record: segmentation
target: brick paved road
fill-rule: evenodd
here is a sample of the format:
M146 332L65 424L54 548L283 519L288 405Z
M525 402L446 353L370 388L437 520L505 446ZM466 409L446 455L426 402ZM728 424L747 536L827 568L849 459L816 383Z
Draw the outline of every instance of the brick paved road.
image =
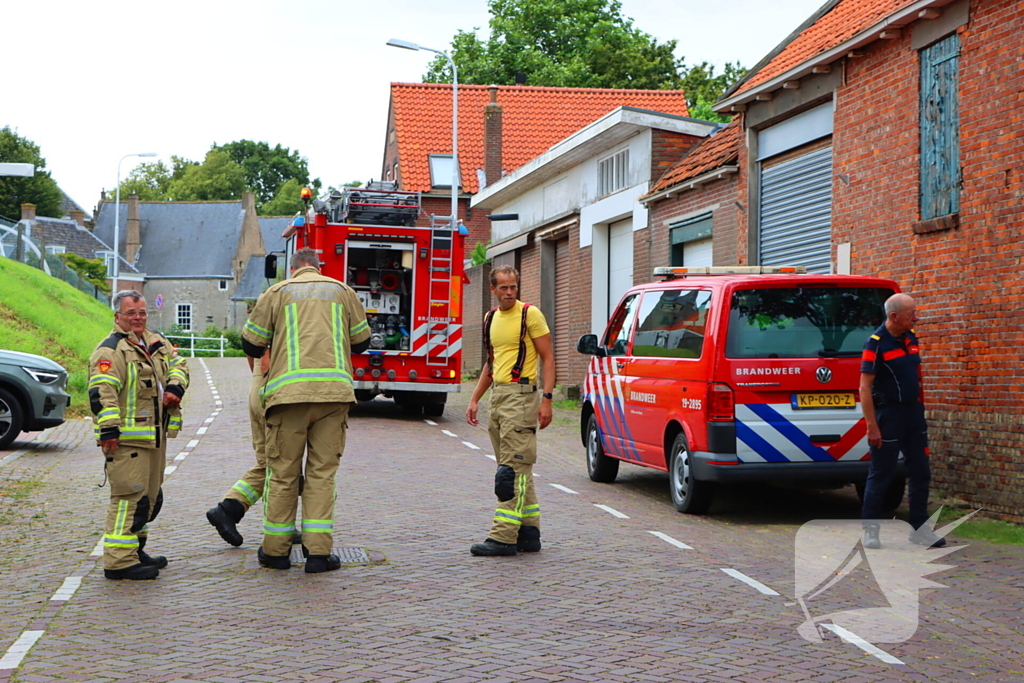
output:
M240 526L247 542L238 550L224 545L203 516L250 463L245 406L248 374L241 359L215 359L203 364L193 360L193 388L188 398L185 433L171 445L169 460L182 453L165 486L167 503L152 532L151 549L172 559L156 583L106 582L93 552L100 535L106 499L100 460L83 421L70 423L0 454L0 651L0 681L349 681L358 682L503 681L1020 681L1024 675L1024 584L1021 550L975 542L942 561L955 568L931 577L950 587L923 591L920 626L910 642L880 646L904 664L890 664L838 638L812 645L795 632L803 614L793 603L793 540L799 524L814 518L855 518L857 502L850 491L811 493L752 487L723 493L707 517L679 516L669 504L666 475L623 465L618 484L602 485L588 481L574 415L562 411L542 435L538 487L544 513L544 551L512 558L472 558L467 546L484 538L493 507L490 490L494 468L485 431L468 426L460 414L468 396L459 395L436 425L403 414L387 401L358 407L353 416L339 486L336 544L380 551L388 562L315 576L258 569L259 507ZM874 601L850 588L839 592L833 610ZM734 569L780 594L767 596L721 569ZM670 545L651 530L693 547L689 550ZM628 517L619 518L595 505L604 505Z

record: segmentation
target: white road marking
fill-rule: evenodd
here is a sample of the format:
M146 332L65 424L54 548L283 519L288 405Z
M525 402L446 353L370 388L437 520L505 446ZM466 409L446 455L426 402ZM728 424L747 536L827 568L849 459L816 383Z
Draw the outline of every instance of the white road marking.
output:
M692 550L692 547L665 534L657 531L649 531L649 533L676 547L686 550Z
M173 465L165 467L164 477L165 476L166 477L173 473L177 468L177 466Z
M206 433L207 431L207 427L202 427L197 430L197 435L202 435Z
M198 439L192 439L186 446L186 450L192 450L198 445L199 441Z
M904 665L904 662L882 650L853 633L842 627L834 624L821 624L822 627L832 631L838 635L844 640L853 644L884 662L890 664Z
M780 594L763 584L737 570L729 568L721 568L721 571L749 585L765 595L778 595Z
M208 417L204 422L204 424L208 424L213 422L214 421L214 417L210 416L212 417Z
M101 536L93 550L91 552L89 557L98 557L103 555L103 548L104 540L102 536Z
M491 454L486 454L486 457L496 462L496 458L495 455Z
M433 426L437 426L438 423L428 419L424 419L424 422L429 425Z
M223 402L219 400L217 400L216 402L215 400L215 405L222 406L223 404Z
M442 430L442 433L454 438L459 438L458 435L457 435L453 433L448 430Z
M462 441L463 445L464 445L471 449L476 450L480 450L480 447L479 447L472 443L466 441Z
M71 598L81 584L82 577L78 576L73 577L67 577L61 586L50 599L52 601L65 601Z
M174 458L174 462L177 462L183 460L188 455L187 451L179 454Z
M578 492L575 491L559 484L550 483L551 486L556 488L567 493L572 494L578 495Z
M624 519L629 519L628 516L608 506L603 505L599 504L595 504L595 508L596 507L605 511L619 518Z
M0 670L11 669L16 669L20 664L23 658L44 633L41 629L32 631L24 631L21 635L8 649L6 653L0 660Z

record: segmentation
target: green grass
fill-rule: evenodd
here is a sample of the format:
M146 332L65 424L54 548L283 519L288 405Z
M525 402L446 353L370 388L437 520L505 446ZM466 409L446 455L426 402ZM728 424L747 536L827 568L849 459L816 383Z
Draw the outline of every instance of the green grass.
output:
M1024 526L1002 521L983 518L979 514L957 527L953 533L961 537L985 540L996 544L1013 545L1024 545ZM940 515L938 527L967 515L971 511L945 506Z
M0 257L0 348L45 356L62 365L69 373L68 391L72 396L72 404L68 411L68 416L83 416L88 412L87 385L88 359L96 345L108 335L113 326L113 315L108 307L64 282L27 265Z

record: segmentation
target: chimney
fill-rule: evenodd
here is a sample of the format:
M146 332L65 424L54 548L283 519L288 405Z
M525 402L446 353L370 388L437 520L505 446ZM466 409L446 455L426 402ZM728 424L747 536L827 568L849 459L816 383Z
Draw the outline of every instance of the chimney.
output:
M31 220L35 220L36 216L36 205L29 203L22 203L21 206L21 219L26 221Z
M84 210L76 209L71 209L69 213L70 218L76 222L76 224L82 227L85 227L85 214Z
M128 212L125 242L125 253L124 258L129 263L134 264L139 251L141 247L141 236L139 214L139 198L137 194L133 193L128 196Z
M484 168L485 182L488 186L498 181L502 176L502 128L503 108L497 101L498 86L489 86L490 101L485 107L485 134L484 147L485 157Z

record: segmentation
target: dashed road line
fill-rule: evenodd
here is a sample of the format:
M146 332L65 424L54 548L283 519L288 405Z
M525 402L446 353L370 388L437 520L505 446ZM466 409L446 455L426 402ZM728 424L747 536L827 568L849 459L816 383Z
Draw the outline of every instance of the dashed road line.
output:
M594 504L594 506L611 514L621 519L629 519L628 516L608 506L603 505L599 504Z
M455 434L448 430L444 429L443 428L442 433L454 438L460 438Z
M464 441L462 441L463 445L464 445L471 449L476 450L481 450L480 447L470 442Z
M439 424L429 419L424 419L424 422L429 425L433 426L437 426Z
M577 495L579 493L567 487L563 486L559 484L551 483L549 482L551 486L564 492L571 494Z
M495 455L491 454L485 454L485 458L486 457L496 462L496 458Z
M199 441L198 439L192 439L194 440L189 441L185 448L187 450L191 450L193 449L198 445Z
M686 550L692 550L693 548L685 543L684 543L661 532L655 531L647 532L662 540L678 548Z
M904 662L884 651L855 634L840 626L833 624L821 624L822 627L834 632L844 640L853 644L884 662L890 664L905 665Z
M720 568L722 572L739 580L749 585L765 595L779 595L779 593L774 590L737 570L729 568Z
M23 632L19 638L8 649L5 655L0 660L0 671L8 669L12 670L17 668L25 656L32 647L41 637L44 633L44 630L28 630Z
M61 586L50 599L52 601L65 601L70 599L80 586L83 577L79 576L66 577Z

